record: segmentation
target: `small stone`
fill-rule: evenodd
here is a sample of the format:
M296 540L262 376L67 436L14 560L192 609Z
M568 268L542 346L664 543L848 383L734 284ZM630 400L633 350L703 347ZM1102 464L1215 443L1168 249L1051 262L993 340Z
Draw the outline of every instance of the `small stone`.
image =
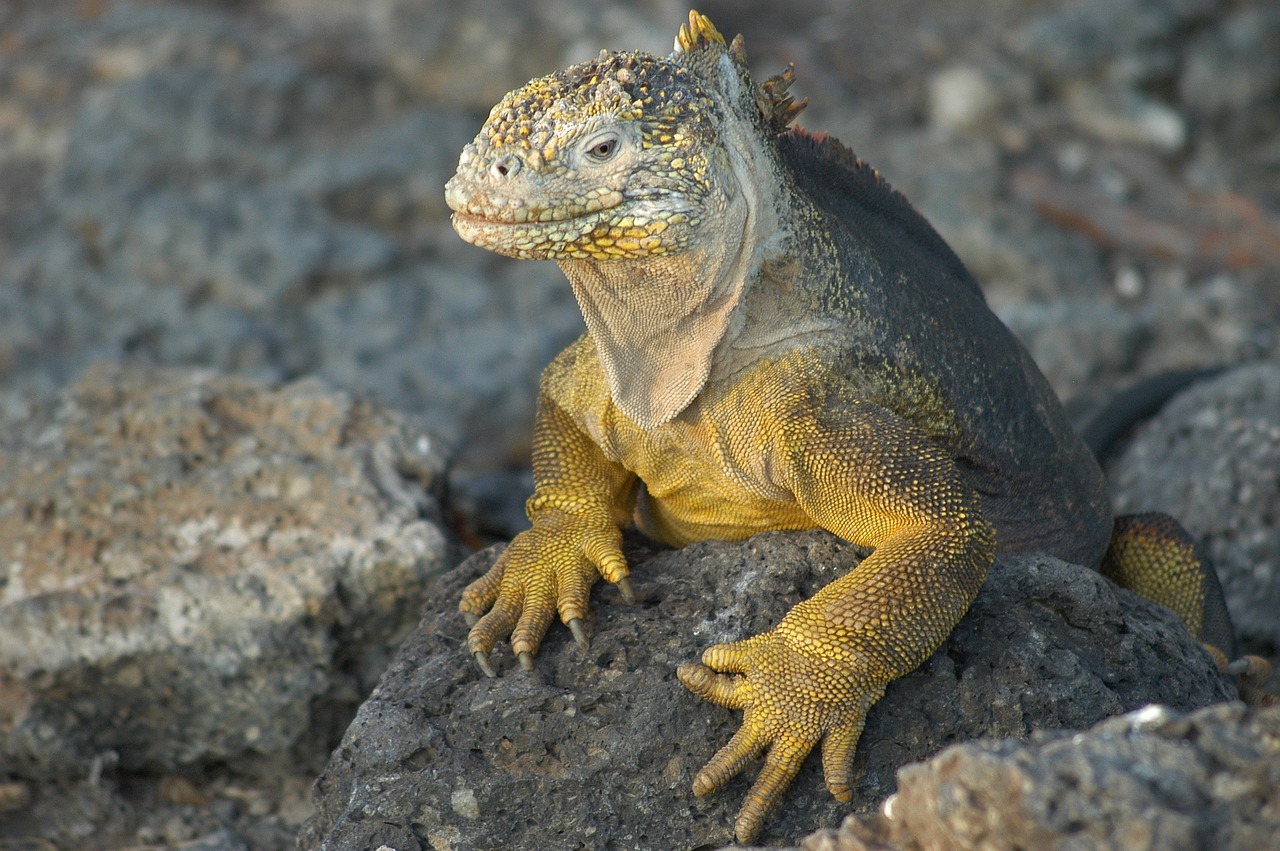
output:
M1055 151L1055 160L1058 167L1065 176L1078 177L1084 173L1090 162L1090 151L1088 146L1080 142L1072 141L1062 145Z
M1141 295L1145 287L1143 275L1137 267L1130 265L1124 265L1115 274L1114 287L1118 295L1130 299L1136 298Z
M970 66L957 66L938 72L928 80L928 112L930 125L933 129L947 133L973 131L987 128L997 116L1002 105L1001 96L982 69Z
M480 814L478 803L474 791L469 788L462 788L454 791L451 796L452 810L464 818L473 820L478 818Z
M1100 89L1090 84L1080 83L1067 88L1066 99L1073 121L1085 131L1104 141L1144 145L1165 153L1176 153L1185 146L1188 132L1186 121L1176 109L1147 97L1131 89Z
M0 784L0 813L13 812L22 809L28 805L31 799L31 790L27 784L19 782L5 782Z

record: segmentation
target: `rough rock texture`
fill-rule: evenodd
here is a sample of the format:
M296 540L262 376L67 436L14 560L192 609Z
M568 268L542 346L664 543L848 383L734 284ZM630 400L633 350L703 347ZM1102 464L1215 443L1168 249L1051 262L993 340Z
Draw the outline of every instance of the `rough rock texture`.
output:
M1249 710L1238 704L1226 704L1185 714L1154 706L1101 723L1084 734L1036 733L1028 743L1009 740L967 743L951 747L926 762L908 765L898 772L899 790L874 817L849 817L838 830L825 830L807 837L800 847L806 851L915 851L919 849L1030 849L1069 848L1183 851L1210 848L1262 851L1273 848L1280 833L1280 708Z
M0 110L0 141L9 122L35 124L10 147L0 144L0 176L44 175L0 212L0 373L8 386L55 390L97 359L204 366L281 381L310 374L423 416L436 434L463 447L480 466L500 466L526 455L538 372L580 330L576 306L551 265L515 274L457 240L448 226L442 188L477 120L457 104L416 100L390 67L379 66L367 32L253 20L206 5L109 3L78 15L58 15L56 3L5 30L11 49L0 54Z
M1117 505L1126 512L1159 508L1178 517L1199 540L1217 569L1240 638L1248 651L1280 657L1280 512L1280 362L1265 362L1233 369L1214 379L1197 384L1175 398L1155 417L1139 429L1127 449L1110 469Z
M434 518L439 510L429 491L442 476L443 460L429 437L399 416L308 379L278 388L204 372L103 368L92 369L49 408L32 412L0 433L0 762L4 775L48 781L81 776L104 753L123 770L167 771L243 755L282 753L325 719L326 706L356 702L377 677L420 607L422 581L446 566L451 552Z
M509 656L498 656L499 678L483 678L465 652L465 625L453 606L464 583L491 563L497 548L479 554L432 585L422 622L354 721L315 788L316 815L303 829L298 846L309 849L430 848L675 848L729 842L732 820L748 782L739 778L726 793L699 801L689 791L693 774L735 730L735 714L698 701L675 680L674 668L714 642L741 638L772 626L794 601L810 594L856 561L856 549L824 533L768 533L741 543L708 542L651 556L635 569L640 602L629 608L609 588L596 592L592 649L583 655L560 628L546 641L532 675L522 674ZM950 743L982 736L1026 736L1032 729L1084 727L1155 700L1188 709L1231 698L1233 689L1170 614L1115 588L1092 571L1044 557L1012 557L999 560L974 607L942 649L914 673L894 683L870 716L854 767L859 779L853 804L842 807L825 791L815 759L806 766L764 841L795 840L816 825L836 823L845 812L869 810L893 790L893 771Z
M461 243L448 226L441 186L497 95L533 76L612 47L665 50L688 4L505 0L5 0L0 3L0 416L5 452L14 452L36 396L56 397L94 361L192 366L278 382L311 376L427 418L433 433L461 445L448 502L469 528L507 536L520 527L536 374L582 323L555 266L505 261ZM703 0L695 4L727 32L744 32L752 65L765 74L795 61L809 128L830 130L875 165L943 230L1064 397L1099 401L1116 387L1158 370L1280 355L1280 169L1275 168L1280 99L1277 5L1269 0L1080 0L1076 2ZM73 787L18 778L0 758L0 841L42 847L182 846L277 851L305 817L307 787L333 742L326 731L259 772L250 752L217 766L157 776L123 766L109 749L81 766ZM1222 530L1250 511L1275 518L1275 502L1198 502ZM1182 464L1140 470L1145 483L1181 474ZM303 632L300 655L328 645ZM326 669L303 676L293 685L339 676ZM325 726L341 729L349 716L335 709ZM63 766L73 745L46 748ZM338 701L350 712L362 683ZM316 493L289 500L302 513ZM41 686L35 670L20 688Z

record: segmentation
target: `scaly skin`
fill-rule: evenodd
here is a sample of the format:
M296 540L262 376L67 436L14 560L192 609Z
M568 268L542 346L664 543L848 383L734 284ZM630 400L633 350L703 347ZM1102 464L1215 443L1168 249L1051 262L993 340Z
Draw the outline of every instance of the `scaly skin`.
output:
M505 638L526 669L556 614L582 645L590 587L602 576L632 598L618 529L629 522L673 547L708 539L741 539L764 530L822 528L874 550L859 566L793 608L769 633L708 649L677 672L687 688L705 699L743 712L743 726L694 778L695 795L717 791L762 752L765 761L734 825L739 841L751 842L813 748L820 743L827 787L847 801L850 761L869 709L890 681L914 669L940 645L975 598L997 549L1044 551L1079 563L1099 565L1108 546L1111 516L1100 472L1028 355L993 315L959 260L908 203L835 141L786 128L802 107L786 96L790 71L757 85L749 75L740 38L729 46L705 17L692 12L671 58L610 52L515 90L494 108L445 190L458 233L477 245L517 258L555 259L567 274L589 331L555 360L543 375L534 438L534 493L526 505L533 528L517 536L491 571L466 589L460 606L473 622L467 646L487 675L493 646ZM1175 606L1193 628L1227 622L1204 581L1205 568L1162 530L1128 525L1107 559L1108 572ZM1151 562L1135 579L1126 541Z
M735 831L744 842L753 836L812 748L821 740L827 785L838 798L848 800L850 758L868 710L890 681L914 669L940 644L977 594L995 549L991 527L981 519L978 501L959 479L949 456L918 429L848 394L847 405L824 406L816 400L845 390L840 376L815 373L800 352L759 365L733 382L708 388L679 420L645 431L617 412L587 336L555 360L544 377L534 448L536 490L528 505L533 528L516 538L492 571L466 591L461 608L481 617L468 639L479 659L509 633L512 649L527 665L557 608L564 623L585 617L589 589L601 574L614 583L626 576L615 511L630 508L636 477L648 483L648 505L637 524L650 536L675 547L706 538L737 540L767 529L823 527L876 550L859 566L792 610L772 632L741 642L711 646L700 663L681 666L679 677L694 693L721 705L746 711L742 729L695 778L694 793L703 796L721 787L753 757L768 749L764 768L740 812ZM761 447L776 447L777 455L762 456ZM902 486L918 477L921 487Z

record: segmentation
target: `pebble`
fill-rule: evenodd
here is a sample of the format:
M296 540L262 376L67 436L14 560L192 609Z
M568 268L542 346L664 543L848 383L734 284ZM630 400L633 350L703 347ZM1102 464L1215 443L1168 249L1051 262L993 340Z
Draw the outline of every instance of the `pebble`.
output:
M1071 118L1077 126L1099 139L1108 142L1135 144L1151 147L1163 153L1174 153L1185 147L1188 132L1186 120L1176 109L1133 90L1111 88L1103 89L1082 82L1067 88L1066 100Z
M963 132L988 129L998 115L1002 104L1001 96L986 74L979 68L971 66L955 66L934 74L928 81L928 115L931 128L946 133Z

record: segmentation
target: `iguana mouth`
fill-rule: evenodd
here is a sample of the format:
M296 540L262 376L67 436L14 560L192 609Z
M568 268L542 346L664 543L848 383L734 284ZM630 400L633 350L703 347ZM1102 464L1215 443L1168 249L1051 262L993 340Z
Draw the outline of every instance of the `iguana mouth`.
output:
M623 205L619 204L612 207L570 215L557 215L552 217L530 216L523 219L470 212L454 211L451 217L455 228L465 239L470 234L489 234L504 241L513 241L524 237L541 242L574 240L586 237L597 227L607 224L606 216Z
M617 192L615 197L605 196L614 203L606 205L593 204L575 215L544 216L531 209L523 219L501 215L509 211L502 209L493 210L500 215L475 214L472 204L452 214L453 227L463 239L478 246L512 257L548 259L611 259L654 255L668 251L675 246L666 232L669 225L690 221L691 217L681 211L658 217L646 198L627 197Z
M500 227L506 227L534 229L554 227L565 223L577 221L611 211L623 205L619 204L611 207L602 208L598 210L573 214L558 214L547 216L529 214L525 219L459 211L453 211L452 216L455 221L461 220L478 224Z

